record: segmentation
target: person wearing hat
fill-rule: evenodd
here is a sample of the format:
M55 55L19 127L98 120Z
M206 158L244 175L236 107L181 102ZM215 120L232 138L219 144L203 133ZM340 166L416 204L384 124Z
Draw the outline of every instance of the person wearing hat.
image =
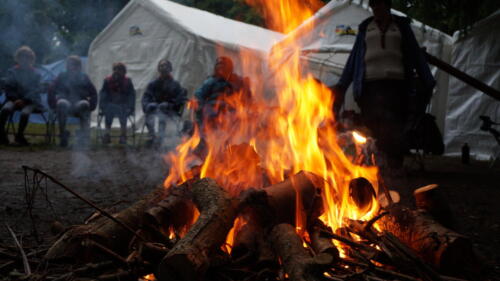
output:
M49 91L48 101L50 106L55 109L59 124L60 136L60 146L65 147L68 145L69 133L66 129L67 118L71 116L77 117L80 122L80 131L77 131L78 143L79 146L85 147L89 144L90 136L90 115L97 105L97 91L87 75L82 72L82 62L79 56L72 55L67 57L66 62L66 71L58 75Z
M353 84L353 90L354 98L361 110L363 122L370 130L376 141L377 148L385 153L389 167L398 168L402 166L404 153L406 149L403 141L408 119L415 115L416 103L415 76L419 79L425 89L424 93L430 94L436 83L429 68L424 55L417 42L410 25L410 19L391 14L391 0L370 0L369 5L373 12L373 16L366 19L359 26L358 33L354 45L340 79L336 85L331 88L335 95L334 110L337 116L344 101L345 93L351 83Z
M158 70L159 76L148 84L146 91L142 98L142 107L145 114L146 124L150 139L148 140L148 144L154 143L156 139L155 129L154 131L155 116L158 116L159 122L159 143L164 136L166 127L166 122L167 118L180 117L182 113L182 109L187 99L187 93L186 89L182 87L178 81L174 80L171 74L172 72L172 64L166 59L162 59L158 64Z
M16 144L25 145L30 145L24 136L24 132L27 126L30 114L36 109L41 108L40 87L40 82L41 76L38 74L33 66L35 59L35 54L29 46L21 46L16 52L14 57L17 64L8 70L4 82L5 93L7 101L0 110L0 144L10 144L5 129L6 122L15 110L20 110L21 114L18 131L15 137Z
M120 62L118 62L113 64L112 69L113 73L104 79L103 85L100 94L100 108L105 118L105 125L106 131L103 138L103 143L108 145L111 141L110 135L111 127L114 117L118 117L120 124L120 129L121 133L119 141L120 144L126 144L126 131L127 117L133 114L135 109L135 99L136 93L131 79L126 76L126 65Z
M206 79L200 88L196 90L194 94L197 106L196 113L196 122L201 126L204 121L212 120L219 112L224 107L222 97L230 95L234 93L244 91L245 96L250 96L249 83L247 78L244 79L234 73L234 66L232 60L228 57L222 56L216 59L216 62L214 66L213 74Z

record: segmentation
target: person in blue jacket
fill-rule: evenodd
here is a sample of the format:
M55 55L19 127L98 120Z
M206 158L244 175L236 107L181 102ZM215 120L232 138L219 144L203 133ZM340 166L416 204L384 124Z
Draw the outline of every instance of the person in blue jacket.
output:
M187 93L186 89L182 87L178 81L174 80L171 73L173 69L171 62L166 59L162 59L158 64L158 69L159 77L149 83L145 93L142 98L142 105L146 120L146 125L150 138L148 144L154 143L156 138L154 127L155 116L158 116L159 122L159 142L160 142L165 133L166 125L166 118L181 117L183 107L187 100Z
M6 102L1 109L0 114L0 144L9 144L9 140L6 134L5 127L7 120L15 110L20 110L21 114L18 131L15 137L16 144L25 145L30 145L23 135L28 123L30 114L35 110L42 109L40 93L40 82L41 76L37 72L33 66L35 59L35 54L29 46L21 46L16 52L14 56L17 64L8 70L3 82L6 96Z
M99 101L101 113L105 118L105 125L106 131L103 138L103 143L108 145L111 141L110 134L113 118L117 117L120 123L120 127L121 133L119 141L120 144L126 144L126 133L127 117L134 114L136 93L131 79L125 75L127 71L125 64L118 62L113 64L112 69L113 73L104 79L103 85L99 95Z
M233 61L228 57L222 56L217 59L214 68L213 74L206 79L200 88L196 90L194 95L197 103L196 116L196 122L201 126L204 121L209 121L216 117L220 111L224 109L224 104L223 97L231 95L238 92L242 92L245 97L250 97L249 82L248 78L243 78L234 73L234 68Z
M409 19L391 14L391 0L370 0L369 5L373 12L373 16L363 21L359 26L359 30L354 45L339 81L332 89L335 95L334 110L337 116L343 103L346 91L352 82L354 98L360 108L363 121L375 138L378 149L386 153L389 167L397 168L402 165L405 151L404 136L405 127L408 119L412 117L416 106L415 80L418 78L424 89L424 93L431 93L436 83L411 28Z

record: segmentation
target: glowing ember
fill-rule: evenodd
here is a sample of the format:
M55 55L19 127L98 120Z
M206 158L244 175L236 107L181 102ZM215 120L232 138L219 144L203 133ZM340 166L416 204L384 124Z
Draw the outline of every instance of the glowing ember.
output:
M144 276L140 279L147 281L155 281L156 279L154 275L155 274L149 274Z
M353 130L352 135L355 141L359 144L365 144L367 142L367 138L362 135L356 131L354 131Z
M346 156L338 143L332 106L334 99L332 92L313 77L302 73L299 60L300 45L288 40L286 57L282 49L275 47L268 61L272 75L266 76L251 66L250 57L242 51L234 60L240 62L244 76L251 76L251 98L248 93L240 92L218 98L224 106L216 118L204 121L202 127L196 127L193 135L183 140L174 153L168 154L168 160L171 164L170 173L164 183L166 187L183 182L193 176L189 171L194 165L201 165L201 177L212 177L233 196L237 196L242 190L252 187L259 188L280 182L290 175L303 171L311 172L324 179L323 197L324 212L320 219L334 230L342 226L345 218L356 219L371 219L380 207L374 198L369 208L360 210L349 198L349 182L354 178L365 177L378 192L377 168L357 165ZM298 23L295 19L303 20L312 15L314 10L321 6L314 1L307 2L287 0L272 1L258 0L246 0L250 4L258 6L267 19L284 31L292 30ZM200 157L195 149L202 141L206 152ZM227 243L231 246L236 226L228 236ZM366 143L366 138L354 132L354 138ZM297 224L297 232L304 235L302 226ZM291 48L294 52L292 56L288 56ZM229 55L220 50L220 55ZM298 211L296 219L300 220Z

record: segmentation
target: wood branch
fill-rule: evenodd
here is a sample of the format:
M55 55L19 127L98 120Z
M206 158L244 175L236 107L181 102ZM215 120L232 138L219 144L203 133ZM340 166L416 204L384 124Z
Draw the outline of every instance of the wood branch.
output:
M27 276L31 275L32 272L26 254L16 236L14 232L7 223L5 225L12 237L15 243L15 244L19 251L21 255L23 263L24 270Z
M441 225L437 222L424 210L412 210L402 208L394 210L388 215L382 218L379 222L382 228L394 234L400 240L412 249L423 259L437 268L442 272L448 274L461 274L457 271L464 270L474 270L478 263L472 247L471 241L465 236L457 233Z
M58 240L53 244L44 257L49 260L60 259L68 259L75 262L81 263L96 262L107 258L102 252L94 247L89 247L91 244L84 242L90 240L94 241L117 254L123 256L128 256L128 245L134 237L133 233L105 217L101 216L96 216L84 225L73 226L60 236ZM162 187L158 188L128 208L114 215L115 218L133 228L133 232L137 233L141 229L145 229L140 233L150 242L168 242L168 235L161 231L159 226L169 228L171 216L163 215L159 211L157 214L161 221L152 221L150 213L146 213L152 206L156 206L164 198L181 196L186 202L190 202L186 195L189 191L191 181L171 189L166 189ZM162 212L167 213L172 213L185 211L184 204L172 204L170 209L162 207ZM170 198L168 201L174 201L179 200Z
M192 187L193 201L199 210L200 215L195 223L184 237L178 241L161 262L156 275L158 279L162 281L173 280L184 280L188 281L201 279L210 263L210 257L216 250L222 246L230 229L232 228L237 212L236 204L235 200L231 198L227 192L216 184L214 180L206 178L194 183Z
M325 254L330 255L333 263L339 260L339 251L333 243L331 238L326 235L327 232L332 232L332 230L326 226L323 222L318 219L316 219L312 227L310 227L308 231L310 238L312 247L314 251L317 255L321 254Z
M442 225L446 227L451 229L455 229L454 218L452 214L451 209L444 195L441 190L437 184L432 184L416 189L413 194L415 199L417 208L427 211L434 219Z
M315 256L314 258L310 256L309 251L303 247L302 239L297 234L293 226L289 224L280 224L273 227L270 236L271 242L276 253L281 259L285 271L289 276L289 281L307 281L322 280L322 271L332 263L331 257L330 255L322 254Z

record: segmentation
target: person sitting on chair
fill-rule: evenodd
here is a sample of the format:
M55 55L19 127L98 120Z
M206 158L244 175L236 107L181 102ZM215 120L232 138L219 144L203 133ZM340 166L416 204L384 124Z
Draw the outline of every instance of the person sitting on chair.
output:
M134 114L135 106L135 99L136 93L131 79L125 76L126 74L126 67L123 63L119 62L113 64L113 73L104 80L102 88L100 92L100 114L104 115L105 119L105 125L106 131L103 138L103 144L109 144L111 140L110 135L111 127L114 117L118 117L120 124L120 129L121 133L119 141L120 144L126 144L127 117Z
M147 144L152 144L155 140L154 121L155 115L158 115L159 121L159 132L160 136L159 140L160 144L164 135L166 127L166 118L180 117L182 113L182 109L187 99L187 91L171 76L172 68L171 62L163 58L158 64L159 77L148 84L146 91L142 99L142 104L143 110L146 116L146 124L150 138Z
M21 46L16 52L14 56L17 64L8 70L4 82L4 87L7 101L3 106L0 112L0 144L8 144L9 142L5 129L6 123L14 111L21 110L21 115L18 130L15 138L15 142L21 145L30 145L23 135L28 123L30 114L36 110L41 110L40 85L41 76L38 74L33 66L36 56L30 47L26 46Z
M69 132L66 129L66 121L69 115L75 116L80 119L80 140L82 145L88 144L90 136L90 113L96 108L97 102L97 92L87 75L81 71L82 67L81 59L77 56L69 56L66 60L66 71L58 75L49 93L49 102L52 108L55 108L59 123L60 135L60 144L63 148L68 145Z
M196 121L200 127L205 120L209 121L219 114L219 112L225 108L222 98L225 96L229 96L235 93L243 91L244 96L250 99L250 83L248 78L242 78L233 72L234 68L233 61L228 57L222 56L217 58L212 75L205 80L201 87L196 90L194 95L196 100L197 108L195 113Z

